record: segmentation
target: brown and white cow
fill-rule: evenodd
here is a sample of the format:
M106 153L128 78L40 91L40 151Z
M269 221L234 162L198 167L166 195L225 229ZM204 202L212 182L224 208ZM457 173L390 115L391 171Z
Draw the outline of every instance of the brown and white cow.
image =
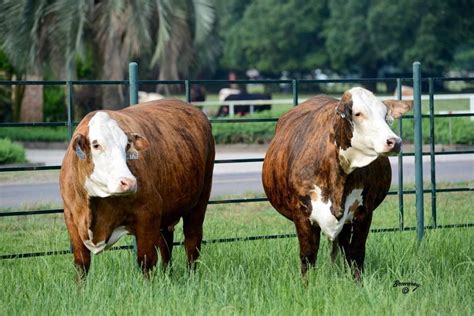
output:
M109 248L124 234L136 235L137 249L137 259L145 274L157 264L157 247L161 254L163 265L167 265L171 258L173 239L173 226L183 217L184 241L189 266L192 267L199 254L202 237L202 230L206 207L210 196L215 150L209 122L203 113L189 104L178 100L160 100L137 105L118 111L100 111L89 113L79 124L69 145L62 164L60 176L61 193L64 203L64 214L72 245L75 264L86 274L90 266L91 252L95 254Z
M276 132L264 159L262 179L265 191L271 203L277 211L295 223L300 248L301 270L304 275L309 267L315 264L319 246L321 229L333 243L333 259L338 247L342 249L348 262L354 268L355 278L359 278L363 268L365 253L365 247L373 212L386 196L391 183L391 168L387 156L398 153L401 146L401 139L392 131L387 123L400 116L411 108L410 104L397 101L379 101L370 91L356 87L345 92L340 100L325 96L317 96L306 101L288 112L278 120Z

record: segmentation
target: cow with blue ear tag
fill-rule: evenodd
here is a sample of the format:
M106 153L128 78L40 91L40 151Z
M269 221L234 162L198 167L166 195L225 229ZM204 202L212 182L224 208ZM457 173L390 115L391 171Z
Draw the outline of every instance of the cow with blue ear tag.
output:
M171 259L174 226L183 218L186 251L189 267L193 268L200 251L203 221L210 194L215 150L209 122L202 112L188 103L177 100L159 100L137 105L118 111L98 111L90 113L79 123L64 158L60 174L60 187L64 205L64 214L73 249L74 261L83 275L88 271L92 254L97 254L109 248L125 234L134 234L137 242L137 260L146 275L156 265L158 248L165 268Z
M294 222L300 247L301 270L304 275L309 268L315 264L322 232L333 244L333 255L341 248L348 263L353 269L355 278L360 280L365 257L365 245L374 211L387 195L391 180L391 168L387 156L397 154L401 147L401 138L393 132L388 123L411 109L411 103L392 100L382 102L366 89L355 87L345 92L339 100L328 96L317 96L308 100L289 111L280 118L276 127L275 135L267 151L264 161L262 175L263 186L270 202L279 213Z

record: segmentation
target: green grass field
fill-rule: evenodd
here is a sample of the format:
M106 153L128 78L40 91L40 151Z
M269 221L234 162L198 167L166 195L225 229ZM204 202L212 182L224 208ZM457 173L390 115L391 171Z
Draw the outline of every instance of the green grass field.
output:
M372 233L368 239L365 276L361 285L355 283L340 259L334 266L329 259L329 242L323 237L316 269L310 272L306 285L299 273L298 245L296 238L212 244L204 245L197 271L189 275L186 270L184 248L175 246L173 269L165 273L158 268L149 280L144 279L136 265L133 251L109 251L94 257L90 274L85 282L77 284L71 255L65 255L0 261L0 315L115 315L119 314L228 315L319 315L402 314L415 315L436 314L473 315L473 250L474 230L470 228L427 230L423 243L417 245L415 232ZM294 225L274 211L268 203L245 203L233 205L209 205L204 230L206 240L228 237L294 233ZM61 214L38 216L0 218L0 254L5 254L68 249L68 238ZM474 223L474 197L471 192L438 194L438 224ZM375 213L372 228L398 227L398 197L390 196ZM415 226L414 195L405 197L405 226ZM422 285L413 292L414 286L409 286L409 292L403 295L401 287L393 287L396 280L403 282L413 282ZM430 195L425 195L426 225L430 222ZM176 241L182 240L181 225L177 226ZM59 207L56 205L35 205L31 209ZM126 237L119 245L131 244L131 237Z

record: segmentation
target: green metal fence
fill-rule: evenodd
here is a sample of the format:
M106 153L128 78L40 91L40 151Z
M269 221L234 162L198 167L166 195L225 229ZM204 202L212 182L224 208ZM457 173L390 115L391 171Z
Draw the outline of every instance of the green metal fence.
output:
M390 191L388 195L398 195L399 205L399 227L385 228L375 228L370 231L377 233L382 232L416 231L416 235L419 241L423 240L424 229L474 227L474 223L459 223L444 225L437 225L437 193L461 192L474 191L474 187L461 187L441 189L436 188L436 165L435 156L440 155L474 154L474 150L446 151L439 152L435 151L435 136L434 132L435 118L461 117L474 116L474 113L442 114L434 114L434 82L439 81L461 81L474 82L474 78L421 78L421 65L416 62L413 66L413 78L382 78L323 80L228 80L138 80L138 65L130 62L129 69L129 80L113 81L88 80L48 81L0 81L0 85L62 85L67 87L67 120L63 122L9 123L0 123L0 127L29 127L62 126L67 127L69 139L73 136L74 127L78 123L73 121L73 86L78 85L123 85L129 87L130 105L138 103L138 85L155 84L161 84L184 85L186 100L191 101L191 86L195 84L215 85L232 83L245 84L287 84L292 86L293 106L298 105L299 95L299 88L301 84L322 84L339 83L358 84L370 82L396 83L398 99L402 98L401 91L402 83L413 84L414 88L414 115L406 115L399 119L399 133L403 132L403 120L415 120L415 148L414 153L400 153L398 157L398 191ZM416 185L415 190L406 190L404 187L403 158L407 156L415 156L415 163L416 167L415 178ZM404 196L416 194L416 227L406 227L404 219ZM295 237L295 233L294 234L268 235L204 240L203 244ZM0 212L0 217L26 216L63 213L63 209L23 210L7 212ZM25 258L41 256L67 254L71 250L52 250L54 251L13 254L0 254L0 260L4 259ZM212 124L246 123L253 122L276 122L278 118L228 118L226 119L210 119ZM237 198L239 199L210 200L208 205L223 204L267 202L267 198ZM430 126L430 149L427 153L422 151L422 118L428 118ZM430 190L423 189L422 156L430 156ZM14 167L0 168L1 172L48 170L59 170L61 166L31 166L29 167ZM421 114L421 82L427 82L429 89L429 114ZM431 194L431 225L424 226L424 207L423 200L424 194ZM263 162L263 158L252 158L248 159L235 159L215 160L215 164ZM127 249L133 249L132 245L111 248L116 250ZM174 244L181 245L181 241Z

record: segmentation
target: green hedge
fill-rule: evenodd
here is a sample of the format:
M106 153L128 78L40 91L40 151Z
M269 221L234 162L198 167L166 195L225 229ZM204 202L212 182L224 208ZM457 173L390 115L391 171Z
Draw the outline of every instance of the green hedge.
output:
M434 127L435 144L451 144L474 145L474 122L468 117L454 117L452 118L435 118ZM404 142L413 143L414 141L414 122L411 118L410 120L404 120L403 125L402 137ZM423 144L430 144L430 123L428 118L424 118L422 121ZM394 122L393 129L399 134L398 122Z
M268 143L272 138L275 130L276 122L243 122L241 123L213 123L212 129L215 140L217 144L231 144L235 143L258 144ZM246 118L271 118L272 114L269 110L249 116L244 117Z
M213 123L213 134L217 144L226 144L239 143L256 144L267 143L272 139L275 129L275 122L249 123L217 123ZM468 117L457 117L453 118L435 118L435 140L436 144L453 144L474 145L474 122ZM67 141L67 129L64 127L10 127L6 128L0 128L0 138L8 138L14 141L50 141L63 142ZM403 123L403 130L402 137L404 141L409 143L414 141L413 119L406 119ZM425 118L422 123L424 143L429 144L429 119ZM256 114L247 116L245 118L270 118L279 115L268 111ZM398 134L398 122L394 122L393 128Z
M67 141L67 129L64 127L4 127L0 129L0 138L8 138L14 141L34 141L57 142L62 142Z
M13 143L8 139L4 138L5 139L0 139L0 164L22 163L27 162L24 148L21 145Z

